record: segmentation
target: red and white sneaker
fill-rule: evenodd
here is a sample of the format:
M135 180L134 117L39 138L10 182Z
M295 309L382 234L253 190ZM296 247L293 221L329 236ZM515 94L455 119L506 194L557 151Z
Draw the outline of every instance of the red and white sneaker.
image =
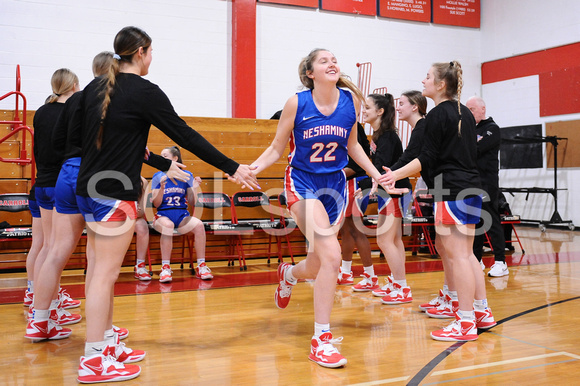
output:
M385 280L385 285L384 285L378 289L372 291L373 296L379 297L383 297L389 294L393 289L393 278L390 274Z
M476 325L475 321L465 320L456 319L450 324L446 327L440 330L435 331L431 333L431 337L436 340L443 341L472 341L478 338Z
M132 363L137 362L143 360L146 355L146 352L142 350L133 350L127 347L124 343L117 340L116 344L112 346L107 346L107 348L103 351L103 355L108 355L114 358L121 363Z
M353 286L353 291L358 292L366 292L379 289L380 288L378 284L378 277L376 276L371 276L365 272L364 271L362 275L363 279L359 283Z
M49 339L50 340L54 340L63 339L68 337L72 334L72 330L67 328L63 328L55 324L52 320L42 321L35 321L33 319L29 320L27 325L25 338L29 339L34 343Z
M443 319L446 318L454 318L456 313L458 309L458 301L452 301L449 295L445 295L444 302L440 305L438 307L429 309L426 311L426 315L433 318Z
M72 299L65 289L64 288L60 288L58 296L59 296L59 307L64 309L68 309L80 307L82 301L78 300Z
M33 316L34 306L31 305L28 310L27 315L27 319L28 321L32 320Z
M125 328L121 328L114 325L112 326L115 333L116 333L120 340L122 340L128 337L129 333L129 330Z
M393 283L393 290L389 294L385 296L381 299L381 303L390 305L397 304L409 303L413 300L411 290L409 286L403 287L397 283Z
M279 284L275 292L275 302L277 307L281 309L286 308L290 300L292 289L294 285L285 279L285 272L292 266L287 263L282 263L278 266L277 275Z
M160 283L168 283L172 281L172 271L170 267L170 265L166 264L162 266L162 269L160 273L160 277L159 279Z
M140 263L134 267L134 277L137 279L141 281L149 281L151 280L151 276L149 272L146 267L144 262Z
M32 305L33 301L33 293L28 291L28 288L25 292L23 303L23 304L25 307L29 307Z
M420 310L423 311L427 311L427 310L432 308L436 308L441 305L444 301L445 297L444 291L440 289L439 291L439 295L427 303L422 303L424 304L419 305Z
M111 356L99 354L91 357L81 357L78 372L78 383L96 383L122 381L133 379L140 375L141 369L138 365L126 365L117 361Z
M326 332L317 338L313 337L311 341L311 351L309 357L309 359L324 367L333 368L344 366L347 362L346 357L345 359L333 345L342 341L342 337L335 339L332 338L332 333Z
M342 267L340 267L338 276L337 280L337 284L340 285L351 285L354 283L353 279L353 275L352 271L348 272L343 271Z
M50 319L56 324L60 326L74 324L78 323L82 320L82 316L79 314L73 314L66 310L62 308L50 309Z
M485 329L483 330L489 329L497 325L496 321L495 321L490 308L487 308L483 311L479 311L475 310L475 315L476 325L478 329Z
M209 280L213 279L213 276L210 269L206 264L207 263L203 262L198 265L197 273L197 277L203 280Z

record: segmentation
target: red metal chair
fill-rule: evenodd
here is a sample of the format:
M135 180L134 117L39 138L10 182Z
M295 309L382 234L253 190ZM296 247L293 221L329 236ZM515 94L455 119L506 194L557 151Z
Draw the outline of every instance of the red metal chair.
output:
M221 240L218 245L206 243L206 259L211 258L228 259L228 266L234 266L234 259L238 259L240 270L247 270L243 249L238 236L239 232L246 231L246 232L253 231L253 228L240 226L236 223L236 218L233 206L230 198L227 194L220 192L206 192L197 194L197 200L195 204L195 216L203 221L207 235L218 236ZM191 252L193 247L189 243L190 259L193 259Z

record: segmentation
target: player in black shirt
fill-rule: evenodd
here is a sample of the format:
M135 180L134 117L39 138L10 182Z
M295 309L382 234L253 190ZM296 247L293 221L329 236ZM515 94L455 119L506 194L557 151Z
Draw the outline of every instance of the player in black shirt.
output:
M140 374L140 366L122 363L124 353L104 342L104 333L112 315L113 286L118 276L122 262L132 238L136 214L136 203L141 185L140 176L144 150L151 125L155 125L179 145L226 173L231 180L253 188L259 186L250 166L241 165L222 154L198 133L192 129L177 115L165 93L157 86L141 77L147 74L152 60L151 38L143 31L135 27L125 27L117 34L114 41L115 59L107 74L94 80L84 89L79 106L78 123L82 147L82 157L77 184L77 202L87 222L88 243L93 245L96 255L91 277L87 277L86 317L87 335L85 350L78 370L80 382L99 382L132 379ZM104 375L96 371L101 365L109 369L115 369L112 374Z
M411 193L404 195L387 195L381 186L377 192L378 209L377 242L387 261L394 277L408 290L407 302L410 295L410 290L406 284L404 263L405 257L405 252L402 240L402 232L401 223L406 211L406 204L410 203ZM366 99L363 112L363 116L366 122L370 123L373 128L371 151L372 162L376 169L383 172L383 166L392 166L403 153L401 140L398 134L395 120L396 114L393 95L388 94L370 94ZM374 267L369 260L370 266L364 265L363 280L353 287L353 291L374 291L377 296L381 294L377 276L374 272ZM411 185L407 177L396 183L396 187L411 190ZM369 186L362 181L361 185L363 189Z
M469 109L460 103L461 90L463 85L461 65L456 61L444 63L435 63L429 70L427 76L423 81L423 95L432 99L436 106L426 116L426 137L420 156L396 171L388 171L382 178L381 183L388 183L416 173L426 167L434 178L429 190L435 197L435 218L437 234L436 238L437 249L445 263L450 291L456 290L458 299L449 299L451 312L455 312L455 321L443 329L431 333L432 339L448 341L477 340L477 328L485 329L493 327L496 323L491 312L487 305L484 276L472 249L475 226L479 221L481 213L481 188L476 163L477 148L476 143L475 120ZM426 311L437 313L439 309ZM448 312L443 307L440 312Z

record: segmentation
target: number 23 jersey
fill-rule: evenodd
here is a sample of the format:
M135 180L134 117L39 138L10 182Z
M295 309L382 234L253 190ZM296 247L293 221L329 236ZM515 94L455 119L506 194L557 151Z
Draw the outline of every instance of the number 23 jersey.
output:
M336 108L332 114L328 116L323 115L314 104L311 89L297 93L298 99L298 104L293 131L290 138L290 152L288 157L289 163L293 168L312 173L329 173L341 170L348 165L348 154L347 145L349 136L353 126L356 122L356 114L351 93L339 88L339 100Z
M188 204L187 201L187 189L193 187L194 178L191 172L187 171L184 171L190 175L189 181L185 182L177 180L176 179L174 184L169 178L167 179L163 193L163 199L161 205L157 208L158 210L177 209L187 209ZM163 172L156 172L152 179L152 189L160 189L160 180L166 174Z

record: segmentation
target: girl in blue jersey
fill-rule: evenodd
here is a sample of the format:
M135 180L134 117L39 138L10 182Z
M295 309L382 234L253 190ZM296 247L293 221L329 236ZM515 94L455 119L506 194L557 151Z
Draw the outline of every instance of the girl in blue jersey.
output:
M323 49L314 49L299 65L300 82L308 89L290 97L285 104L273 142L252 165L256 174L270 166L281 157L288 143L290 147L289 164L286 170L284 183L287 205L298 226L309 242L309 249L306 259L294 266L283 263L278 268L279 285L275 293L275 303L280 308L285 308L289 302L292 288L299 279L315 279L314 292L315 332L312 338L309 359L325 367L339 367L345 365L347 361L333 345L334 341L330 329L330 320L341 257L341 251L337 236L338 228L346 206L345 184L346 180L343 169L348 164L348 155L373 178L378 181L380 174L370 161L357 140L356 124L360 102L364 98L355 85L342 75L336 59L332 53ZM349 88L356 96L345 90L340 87Z
M157 172L152 178L152 189L153 205L158 208L154 223L155 229L161 233L160 240L160 245L162 260L162 269L159 279L161 283L172 282L172 272L170 266L171 251L173 246L172 239L175 228L180 234L193 235L194 239L198 266L198 276L205 281L213 278L211 271L205 262L205 250L206 238L204 226L200 219L191 216L188 210L188 204L194 206L196 199L197 191L200 187L201 177L193 177L192 172L186 171L191 178L186 182L176 180L175 182L169 180L164 172ZM163 149L160 154L165 158L182 163L180 149L174 146Z
M453 299L455 304L452 309L455 314L455 319L449 326L431 333L432 339L446 341L458 341L475 340L478 336L477 330L492 328L496 323L487 302L484 277L479 263L475 257L472 250L475 227L480 218L482 192L476 165L476 143L475 120L469 109L460 103L461 90L463 85L461 65L456 61L433 64L423 82L423 95L432 99L436 105L426 117L426 136L420 155L402 168L392 171L385 167L388 172L381 177L381 181L386 184L416 173L424 168L428 169L433 181L426 181L435 199L435 217L437 250L443 259L450 292L456 290L458 299Z

